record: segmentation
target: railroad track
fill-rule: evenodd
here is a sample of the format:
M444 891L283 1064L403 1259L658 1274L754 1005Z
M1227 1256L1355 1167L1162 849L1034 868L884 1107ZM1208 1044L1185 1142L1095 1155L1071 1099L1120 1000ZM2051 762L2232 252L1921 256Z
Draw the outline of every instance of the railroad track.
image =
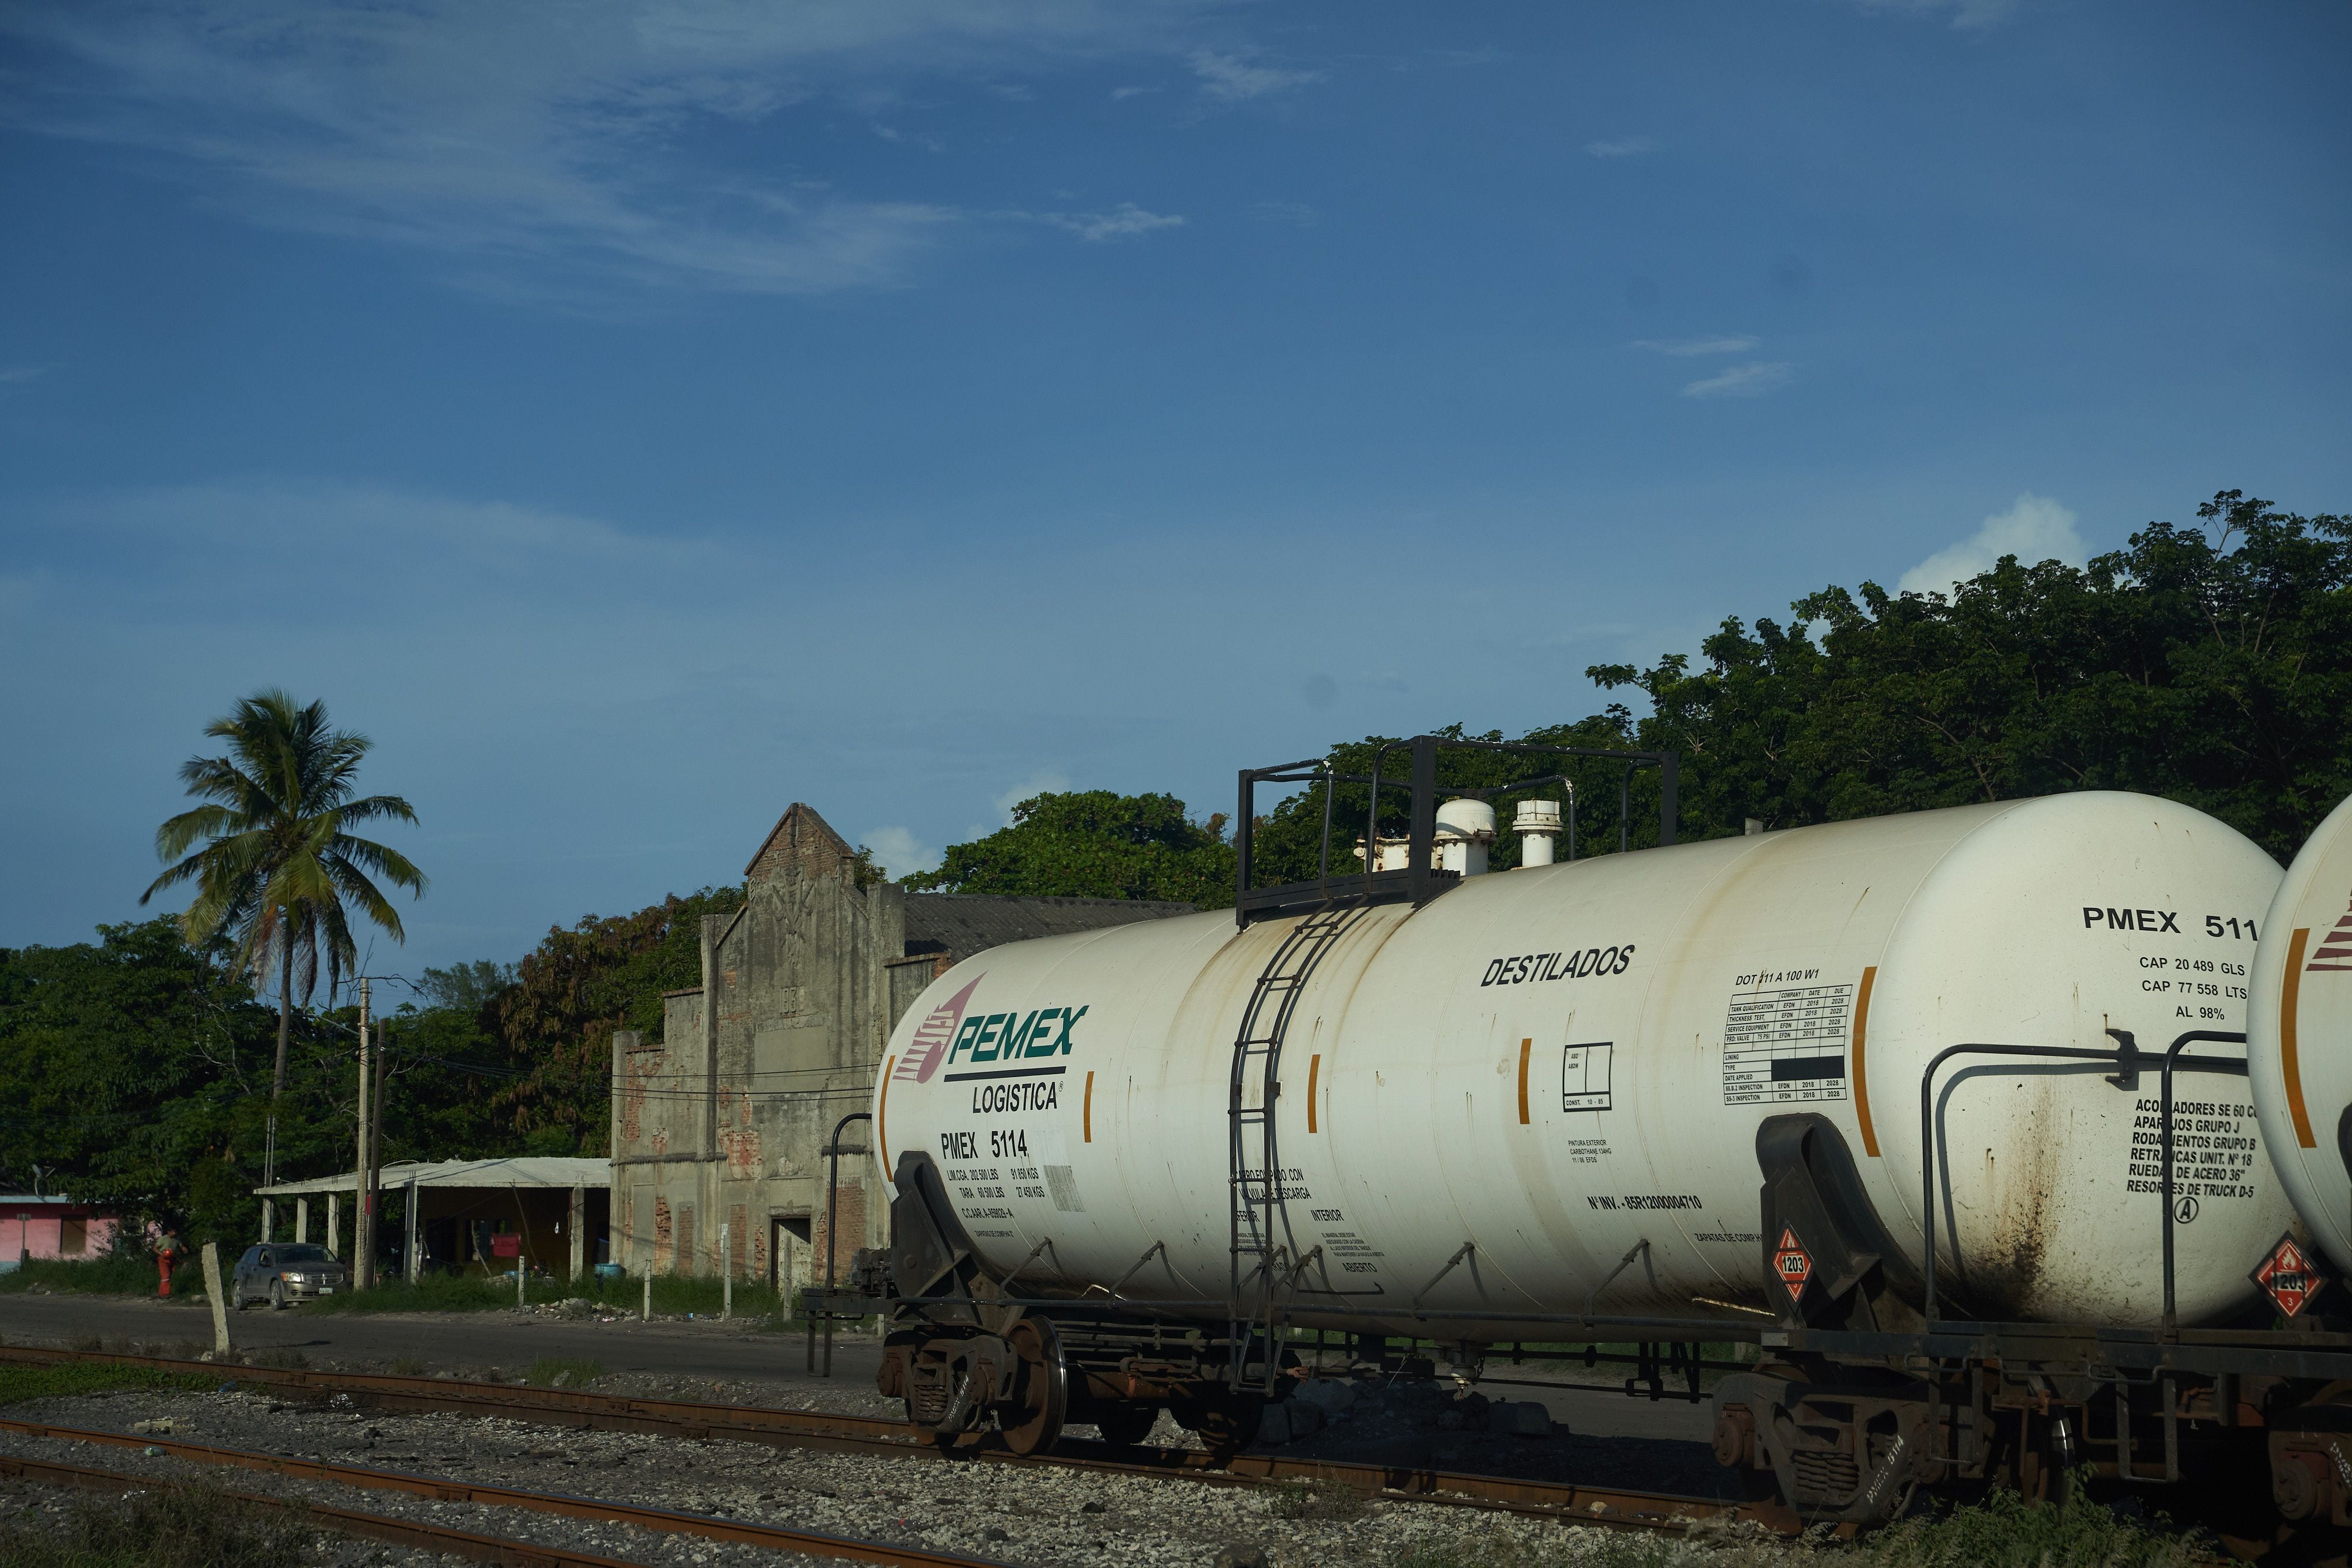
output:
M434 1499L516 1509L895 1568L1003 1568L989 1560L607 1500L529 1490L271 1454L40 1423L0 1419L0 1432L152 1452L196 1463L253 1470ZM622 1560L407 1520L305 1503L307 1516L329 1528L491 1562L572 1568L631 1568ZM117 1490L152 1487L155 1478L0 1455L0 1475ZM232 1491L238 1500L279 1510L295 1506L279 1498Z
M0 1363L50 1364L97 1362L218 1376L296 1397L350 1400L354 1405L383 1410L473 1415L571 1428L623 1431L697 1439L721 1438L785 1448L1059 1468L1135 1477L1176 1477L1213 1485L1256 1486L1309 1482L1433 1504L1558 1519L1607 1527L1676 1531L1698 1520L1734 1520L1791 1534L1802 1527L1792 1511L1776 1501L1741 1501L1453 1472L1426 1468L1255 1454L1218 1458L1192 1448L1127 1448L1066 1438L1054 1453L1025 1458L974 1447L943 1449L904 1422L827 1413L658 1399L439 1378L233 1365L123 1354L0 1346Z

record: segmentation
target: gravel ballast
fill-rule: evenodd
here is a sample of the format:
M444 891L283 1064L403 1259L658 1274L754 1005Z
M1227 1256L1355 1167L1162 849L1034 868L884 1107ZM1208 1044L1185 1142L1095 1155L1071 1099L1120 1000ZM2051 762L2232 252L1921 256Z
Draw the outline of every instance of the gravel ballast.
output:
M1209 1486L1193 1481L814 1451L559 1428L488 1417L372 1412L234 1390L198 1395L141 1391L36 1401L0 1411L9 1417L130 1434L142 1422L171 1421L170 1439L414 1474L603 1499L1030 1565L1213 1564L1222 1553L1262 1553L1274 1568L1382 1563L1470 1533L1499 1532L1522 1544L1547 1543L1567 1560L1606 1553L1615 1532L1392 1500L1360 1500L1344 1491ZM0 1433L0 1452L293 1498L660 1564L777 1563L817 1559L637 1528L202 1465L133 1449ZM427 1554L352 1542L326 1562L423 1563ZM58 1508L68 1494L13 1482L0 1497Z

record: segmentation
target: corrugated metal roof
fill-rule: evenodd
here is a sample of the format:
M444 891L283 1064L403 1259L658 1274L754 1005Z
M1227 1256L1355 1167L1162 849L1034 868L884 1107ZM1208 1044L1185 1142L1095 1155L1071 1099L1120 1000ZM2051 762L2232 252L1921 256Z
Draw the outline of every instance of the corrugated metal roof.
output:
M944 953L955 960L1008 943L1196 913L1192 904L1132 900L914 893L905 899L907 954Z
M612 1166L607 1158L518 1156L478 1161L387 1163L383 1171L383 1186L389 1190L415 1183L420 1186L571 1188L575 1186L610 1187ZM357 1185L356 1172L254 1188L257 1197L289 1197L352 1191Z

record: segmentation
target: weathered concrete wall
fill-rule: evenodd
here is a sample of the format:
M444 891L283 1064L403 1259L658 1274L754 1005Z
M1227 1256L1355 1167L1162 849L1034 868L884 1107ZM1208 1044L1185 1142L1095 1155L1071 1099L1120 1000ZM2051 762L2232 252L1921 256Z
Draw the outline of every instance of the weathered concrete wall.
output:
M856 1249L887 1240L887 1205L866 1201L877 1177L866 1124L854 1123L843 1132L834 1235L827 1234L828 1145L841 1118L866 1109L892 1026L928 985L970 948L1028 935L1160 915L1182 907L1076 900L998 900L933 895L923 915L941 934L927 935L909 956L908 894L895 883L859 888L853 851L812 809L793 804L746 867L746 902L737 912L704 921L702 986L666 997L663 1038L648 1042L625 1031L614 1049L614 1257L635 1271L719 1272L796 1285L823 1281L828 1244L840 1279Z

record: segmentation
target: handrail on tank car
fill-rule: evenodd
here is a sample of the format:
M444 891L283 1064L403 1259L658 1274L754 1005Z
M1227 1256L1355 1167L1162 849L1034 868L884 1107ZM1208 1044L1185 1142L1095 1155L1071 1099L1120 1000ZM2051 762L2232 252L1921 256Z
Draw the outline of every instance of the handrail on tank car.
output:
M2116 1032L2119 1044L2112 1051L2075 1047L2033 1046L1970 1042L1947 1048L1931 1060L1922 1075L1922 1220L1925 1238L1923 1317L1930 1332L1937 1322L1934 1113L1935 1073L1948 1061L1961 1054L2116 1062L2119 1078L2136 1078L2141 1054L2127 1031ZM2162 1070L2163 1204L2164 1207L2162 1279L2165 1328L2174 1327L2174 1295L2170 1106L2170 1076L2175 1068L2245 1075L2248 1070L2243 1060L2179 1057L2182 1048L2192 1042L2244 1043L2243 1033L2192 1030L2180 1035L2166 1051Z
M1632 1315L1589 1316L1585 1314L1499 1310L1458 1311L1436 1307L1352 1307L1315 1305L1298 1316L1392 1321L1399 1320L1544 1324L1589 1329L1654 1329L1716 1342L1762 1343L1766 1336L1784 1333L1784 1324L1738 1320ZM1085 1317L1156 1312L1195 1314L1222 1304L1197 1299L1161 1301L1079 1296L1070 1297L986 1298L984 1304ZM890 1303L897 1306L971 1305L969 1295L889 1297ZM842 1312L836 1315L845 1318L870 1314Z
M1307 889L1318 904L1329 904L1335 896L1330 864L1334 787L1341 782L1369 785L1368 822L1363 870L1338 880L1354 883L1364 904L1403 898L1421 905L1443 891L1434 863L1437 751L1446 748L1606 758L1625 764L1621 787L1621 852L1630 847L1630 780L1638 768L1655 766L1661 774L1659 842L1662 847L1677 841L1679 752L1479 740L1425 735L1383 743L1376 749L1370 776L1338 775L1326 757L1239 771L1236 830L1236 925L1246 928L1254 906L1270 903L1252 894L1297 892L1304 896L1278 902L1305 903ZM1326 792L1317 878L1262 891L1252 887L1255 786L1258 782L1322 784ZM1378 809L1381 766L1389 751L1410 747L1412 757L1406 870L1385 875L1378 872ZM1562 773L1482 789L1453 789L1452 794L1482 798L1568 780Z
M826 1262L825 1292L829 1301L823 1332L823 1377L831 1377L835 1318L841 1315L829 1310L831 1299L835 1293L835 1267L838 1253L837 1221L838 1174L842 1132L854 1122L873 1120L872 1112L855 1112L843 1116L836 1124L827 1147L830 1164L826 1220ZM817 1340L816 1314L809 1314L808 1371L815 1372Z
M2197 1041L2245 1044L2248 1037L2243 1032L2193 1030L2180 1034L2166 1051L2160 1073L2160 1129L2162 1151L2162 1248L2163 1326L2168 1333L2177 1329L2175 1259L2175 1214L2174 1193L2175 1144L2172 1095L2173 1074L2177 1065L2250 1078L2250 1064L2244 1060L2192 1058L2181 1062L2179 1053L2185 1046Z

